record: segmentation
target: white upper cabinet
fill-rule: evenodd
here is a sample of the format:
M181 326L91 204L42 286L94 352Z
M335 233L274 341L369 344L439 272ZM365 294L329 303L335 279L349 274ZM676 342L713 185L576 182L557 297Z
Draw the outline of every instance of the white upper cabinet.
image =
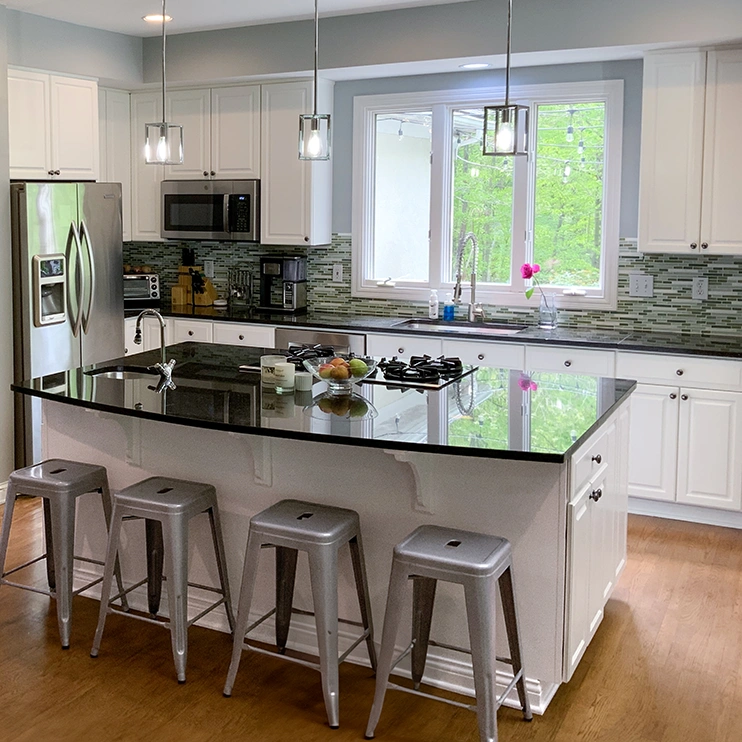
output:
M100 171L100 180L106 182L118 182L122 184L123 241L131 240L131 133L130 94L125 91L99 88Z
M742 49L718 52L689 51L650 55L645 59L644 74L639 235L639 251L695 254L742 254L742 212L738 205L742 181L742 140L738 135L736 123L742 113Z
M43 73L11 69L8 73L10 173L11 179L24 179L97 180L99 176L99 139L97 82L91 80L51 75Z
M168 111L168 121L183 126L184 160L182 165L165 167L165 179L252 179L260 177L260 85L214 89L179 90L170 92L167 97Z
M299 115L312 111L312 80L297 82L267 84L262 86L262 111L261 243L283 245L316 245L329 244L331 240L332 188L332 161L301 161L298 156ZM333 82L320 79L318 110L332 111Z

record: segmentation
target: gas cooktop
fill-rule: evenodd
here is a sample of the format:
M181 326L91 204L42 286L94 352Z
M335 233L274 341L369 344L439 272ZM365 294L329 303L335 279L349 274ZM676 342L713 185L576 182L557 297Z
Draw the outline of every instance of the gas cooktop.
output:
M412 356L408 362L400 360L395 356L390 359L382 358L373 374L361 383L384 384L391 388L409 388L438 390L469 375L479 367L473 366L464 366L459 358L442 356L435 358L426 355L422 356Z

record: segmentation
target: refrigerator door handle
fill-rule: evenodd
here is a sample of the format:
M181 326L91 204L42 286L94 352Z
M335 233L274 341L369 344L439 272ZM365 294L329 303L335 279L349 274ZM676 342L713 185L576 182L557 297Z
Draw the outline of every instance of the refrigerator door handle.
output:
M89 293L87 307L84 312L81 309L82 319L82 325L83 333L87 334L88 328L94 305L96 280L95 266L92 243L90 233L84 220L80 222L80 240L84 240L89 263L89 268L87 276L84 282L88 284Z
M65 254L68 274L67 279L67 311L72 330L73 336L77 338L80 332L82 317L82 310L80 298L81 291L80 268L81 245L79 232L75 223L71 221L66 245ZM73 258L73 242L76 255ZM76 298L78 307L73 306ZM74 265L74 272L70 271Z

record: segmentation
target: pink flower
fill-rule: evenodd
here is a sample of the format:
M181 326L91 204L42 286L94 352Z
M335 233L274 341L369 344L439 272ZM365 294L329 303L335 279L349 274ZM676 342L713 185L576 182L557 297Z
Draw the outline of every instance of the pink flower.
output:
M521 390L525 392L531 391L535 391L538 389L538 385L534 382L526 375L521 375L518 381L518 385Z
M522 278L527 279L531 279L535 271L534 270L534 266L528 263L524 263L521 267L521 274Z
M540 265L538 264L532 264L532 270L533 274L540 272Z

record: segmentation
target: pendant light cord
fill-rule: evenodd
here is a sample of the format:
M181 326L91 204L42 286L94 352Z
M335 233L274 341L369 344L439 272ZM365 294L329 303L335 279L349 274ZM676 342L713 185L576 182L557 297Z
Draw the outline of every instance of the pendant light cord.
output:
M513 4L513 0L509 0L507 30L506 68L505 89L505 106L509 107L510 70L511 66L511 41L512 37L511 24Z
M162 0L162 57L161 61L162 73L162 119L163 123L166 122L166 0Z
M313 85L314 107L314 116L317 116L318 112L318 0L315 0L314 23L314 81Z

